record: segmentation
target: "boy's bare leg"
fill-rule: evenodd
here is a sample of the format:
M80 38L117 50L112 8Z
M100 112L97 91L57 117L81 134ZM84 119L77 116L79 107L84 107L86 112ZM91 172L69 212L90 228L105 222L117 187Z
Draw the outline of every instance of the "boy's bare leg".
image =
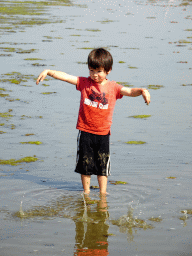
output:
M107 186L107 181L108 177L106 176L97 176L98 181L100 190L100 194L106 194Z
M81 173L82 186L83 184L84 193L89 194L90 192L90 184L91 176L89 175L82 175Z
M104 212L108 211L107 210L107 207L106 194L100 194L100 200L98 204L98 210Z

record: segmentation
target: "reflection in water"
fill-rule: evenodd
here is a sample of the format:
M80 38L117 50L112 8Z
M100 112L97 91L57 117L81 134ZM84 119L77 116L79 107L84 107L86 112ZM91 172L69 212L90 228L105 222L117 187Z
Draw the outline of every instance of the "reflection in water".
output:
M87 195L83 194L84 202L84 207L79 208L76 215L75 226L76 224L76 236L75 238L76 242L74 256L99 255L103 256L108 255L108 241L107 241L109 225L105 223L109 216L107 209L107 204L105 196L101 196L100 200L96 201L91 201Z
M76 196L68 195L63 196L56 201L52 201L49 205L45 206L35 206L31 209L24 211L22 207L22 201L21 203L19 211L11 215L14 217L18 217L22 219L37 218L42 218L48 220L56 217L63 218L67 218L71 219L75 222L76 228L76 234L75 238L76 242L74 256L87 255L100 255L104 256L108 255L108 243L107 239L109 235L108 233L109 225L105 222L109 219L109 214L107 210L107 205L106 196L100 196L99 200L91 200L89 196L85 194L80 195Z
M122 216L118 219L114 220L109 218L108 208L106 198L106 196L101 196L95 200L90 198L89 195L83 193L82 195L64 195L58 199L52 202L46 206L35 206L31 209L24 211L22 208L22 201L21 203L19 211L13 214L14 217L18 217L22 219L36 218L40 218L48 220L56 217L72 219L74 221L76 228L74 256L101 255L108 255L108 237L113 234L108 233L110 223L114 225L119 227L119 231L127 234L127 238L128 242L132 242L134 239L134 235L138 229L149 230L155 228L150 224L149 224L144 220L133 216L133 208L129 207L127 214ZM158 217L156 218L152 217L148 221L159 222L162 220Z

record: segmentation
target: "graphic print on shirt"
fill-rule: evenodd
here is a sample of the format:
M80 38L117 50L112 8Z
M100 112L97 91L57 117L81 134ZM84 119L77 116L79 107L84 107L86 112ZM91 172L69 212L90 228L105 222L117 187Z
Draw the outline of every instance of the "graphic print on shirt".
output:
M108 100L105 96L107 95L103 92L104 93L99 93L95 92L92 88L91 91L92 92L89 96L88 95L89 99L85 98L84 104L97 108L102 109L108 109Z

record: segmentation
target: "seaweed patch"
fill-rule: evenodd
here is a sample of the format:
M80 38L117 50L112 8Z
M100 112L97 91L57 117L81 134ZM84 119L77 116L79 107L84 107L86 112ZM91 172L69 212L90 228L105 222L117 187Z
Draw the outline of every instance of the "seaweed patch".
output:
M142 141L128 141L124 143L129 144L133 144L137 145L142 144L146 144L146 142Z
M22 144L32 144L39 145L43 143L39 141L38 141L30 141L26 142L19 142Z
M0 165L9 165L16 166L21 164L25 162L26 163L34 162L38 160L38 158L34 157L27 156L29 157L25 157L17 160L13 159L5 160L0 159Z
M143 119L151 117L151 115L133 115L135 116L130 116L130 117Z

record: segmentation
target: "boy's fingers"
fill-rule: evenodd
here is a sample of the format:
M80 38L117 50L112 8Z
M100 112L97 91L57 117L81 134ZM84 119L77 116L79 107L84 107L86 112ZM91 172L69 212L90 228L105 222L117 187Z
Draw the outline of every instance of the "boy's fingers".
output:
M42 77L38 77L37 81L36 82L37 86L39 83L39 82L43 81L43 78Z

